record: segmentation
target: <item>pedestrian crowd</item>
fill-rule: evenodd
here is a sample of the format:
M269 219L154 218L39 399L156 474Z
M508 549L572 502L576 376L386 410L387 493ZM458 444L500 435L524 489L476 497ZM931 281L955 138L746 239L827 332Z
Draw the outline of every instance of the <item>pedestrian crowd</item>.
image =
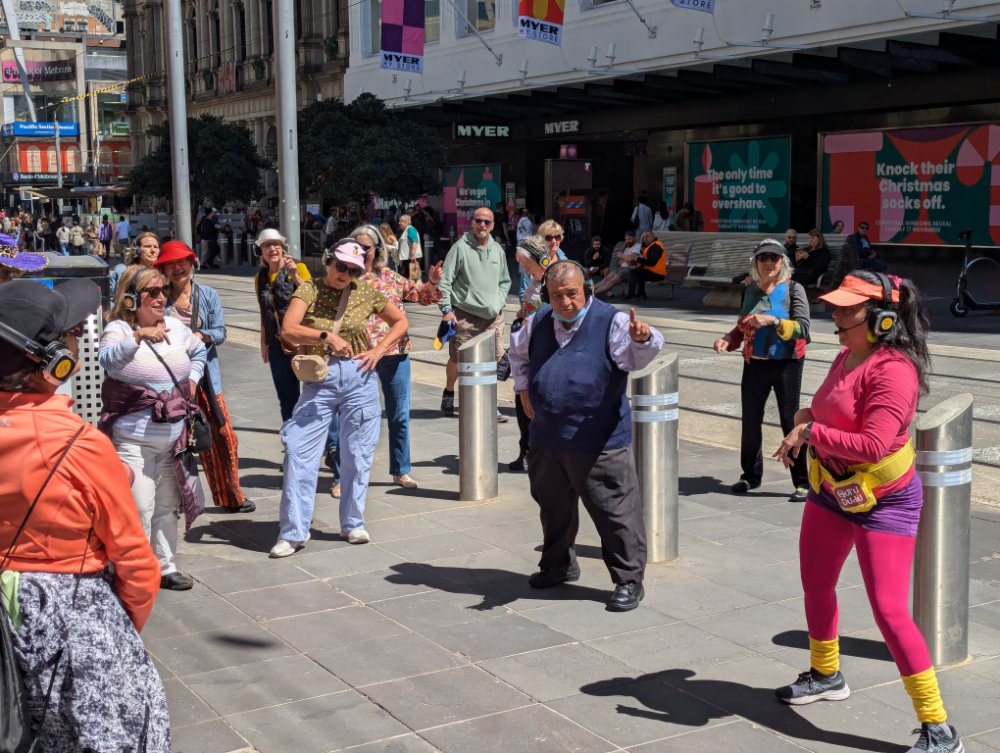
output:
M113 275L114 295L96 355L105 372L99 425L83 424L57 389L81 369L80 340L102 301L95 284L75 279L52 288L12 277L43 268L45 260L0 233L0 268L12 271L0 290L0 456L17 472L0 475L0 605L0 645L28 699L22 733L39 751L170 750L169 719L162 683L139 637L159 589L188 590L194 582L176 567L179 516L188 529L207 504L199 463L215 505L237 515L255 510L240 488L237 438L226 407L218 350L227 337L219 292L196 280L197 257L187 245L146 232ZM260 314L260 349L274 383L285 453L278 528L271 558L288 558L308 546L320 469L324 461L336 474L331 494L339 500L340 535L354 546L371 542L363 516L385 402L392 483L411 490L419 485L410 475L410 347L405 304L439 307L439 339L450 347L440 411L454 416L459 347L474 337L492 331L497 364L509 360L520 440L512 471L526 471L540 517L543 545L530 587L544 589L580 579L576 545L581 500L600 537L602 556L614 588L605 605L611 613L635 610L644 598L647 541L632 442L628 375L651 364L665 344L662 332L597 297L610 281L628 279L632 297L643 298L645 283L663 275L664 250L653 231L654 213L639 212L640 243L630 230L616 253L595 236L582 264L565 258L561 224L517 220L516 258L523 270L509 348L504 349L505 311L512 282L494 211L481 206L442 262L420 268L422 234L415 230L417 212L360 224L324 250L322 277L289 257L287 241L275 228L261 228L255 237L261 263L254 283ZM928 378L927 317L914 284L863 263L878 259L858 227L859 266L820 299L831 306L842 349L809 408L800 407L802 368L810 338L810 307L797 271L826 248L818 230L804 256L792 237L758 243L749 262L751 278L734 328L714 342L718 352L743 351L741 472L731 492L748 495L762 484L764 406L773 389L785 438L773 454L792 474L791 503L803 504L799 563L810 646L810 669L774 693L790 705L845 700L851 692L840 667L836 584L847 556L856 549L873 613L922 724L915 752L960 753L963 744L947 717L926 645L908 612L908 591L922 496L909 429Z

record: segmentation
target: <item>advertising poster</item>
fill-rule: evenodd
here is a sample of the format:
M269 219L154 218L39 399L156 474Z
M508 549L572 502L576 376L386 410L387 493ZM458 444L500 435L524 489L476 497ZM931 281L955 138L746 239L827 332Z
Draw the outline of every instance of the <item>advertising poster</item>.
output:
M494 209L497 203L503 201L503 196L499 165L488 166L474 166L454 167L443 173L442 180L444 186L442 208L443 220L446 233L454 228L457 238L471 229L473 212L480 207Z
M756 139L688 144L687 196L692 198L695 208L703 213L705 232L753 232L783 234L790 223L789 183L790 179L790 137Z
M425 6L425 0L382 0L381 9L380 68L415 73L423 73Z
M519 36L525 38L561 46L565 0L519 0L518 11L519 15L518 22Z
M675 167L665 167L663 170L663 200L667 207L668 217L664 218L670 220L676 211L676 192L677 170Z
M974 245L1000 245L1000 125L989 125L953 126L824 135L823 142L822 204L822 230L829 231L837 220L845 222L845 232L853 232L860 221L869 222L869 234L875 242L918 244L960 244L958 233L972 229Z

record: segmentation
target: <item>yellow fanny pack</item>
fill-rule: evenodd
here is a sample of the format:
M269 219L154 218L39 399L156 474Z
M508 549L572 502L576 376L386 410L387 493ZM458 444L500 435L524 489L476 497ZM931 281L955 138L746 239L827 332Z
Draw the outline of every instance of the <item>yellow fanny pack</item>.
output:
M875 493L880 487L902 478L912 467L915 459L915 452L911 440L894 453L873 464L860 464L849 467L850 476L839 481L820 461L814 448L810 445L809 454L809 477L810 485L814 492L819 493L824 483L828 486L842 510L855 513L868 511L878 502Z

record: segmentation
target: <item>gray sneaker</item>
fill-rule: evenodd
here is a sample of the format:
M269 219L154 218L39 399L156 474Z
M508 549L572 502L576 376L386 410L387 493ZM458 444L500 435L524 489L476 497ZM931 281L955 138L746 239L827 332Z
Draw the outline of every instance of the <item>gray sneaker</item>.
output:
M919 738L916 744L907 753L964 753L965 748L955 728L947 724L937 724L923 723L920 729L913 730L913 734L919 734Z
M847 699L852 694L840 670L831 675L824 675L812 669L799 675L795 683L775 690L776 697L782 702L793 705L804 705L822 700L838 701Z

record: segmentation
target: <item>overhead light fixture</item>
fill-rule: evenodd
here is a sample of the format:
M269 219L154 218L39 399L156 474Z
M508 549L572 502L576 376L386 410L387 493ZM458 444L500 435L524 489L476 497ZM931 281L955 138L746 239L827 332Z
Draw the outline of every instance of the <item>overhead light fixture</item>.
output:
M699 60L733 60L734 58L729 56L709 55L702 54L704 42L704 27L698 27L693 41L693 48L692 59Z
M982 23L998 23L997 19L988 17L953 14L954 0L942 0L942 9L940 13L927 13L904 11L906 17L924 18L941 20L964 21Z
M763 24L761 42L755 42L731 41L726 43L731 46L800 50L811 49L811 45L798 45L772 42L772 37L774 28L774 14L767 13Z

